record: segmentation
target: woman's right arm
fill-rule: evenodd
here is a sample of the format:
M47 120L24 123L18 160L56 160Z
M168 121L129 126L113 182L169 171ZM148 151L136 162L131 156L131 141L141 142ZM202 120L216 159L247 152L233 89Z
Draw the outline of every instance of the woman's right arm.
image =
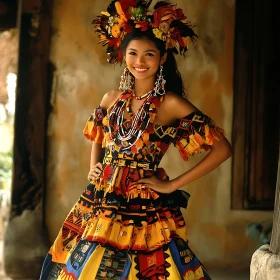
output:
M91 156L90 159L90 170L88 174L88 179L90 182L99 177L102 171L102 163L105 152L105 149L101 147L103 146L100 144L98 144L94 142L92 142Z
M104 157L105 151L101 144L98 144L94 142L92 142L91 156L90 161L90 170L94 169L94 167L97 163L102 162Z
M102 163L105 153L105 149L101 147L103 146L100 144L98 144L93 141L92 144L91 154L90 161L90 170L88 176L88 180L91 181L98 178L100 175L102 171ZM120 94L120 90L112 90L104 95L101 101L100 106L105 109L107 109L112 106Z

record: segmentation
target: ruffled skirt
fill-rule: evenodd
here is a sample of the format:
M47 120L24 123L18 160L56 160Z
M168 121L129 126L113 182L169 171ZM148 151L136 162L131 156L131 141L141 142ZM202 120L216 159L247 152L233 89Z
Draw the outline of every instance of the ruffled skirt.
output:
M113 170L109 166L107 172L120 175L108 180L106 170L99 181L94 184L89 184L66 218L61 229L44 262L40 278L42 280L82 280L99 279L130 280L135 279L148 280L165 279L206 280L210 279L205 269L188 246L185 223L179 207L186 208L189 196L186 192L176 191L167 195L157 193L140 185L132 184L140 177L148 177L152 174L141 174L136 170L131 171L123 170ZM168 178L163 170L158 170L157 176L164 180ZM121 182L124 177L127 182Z

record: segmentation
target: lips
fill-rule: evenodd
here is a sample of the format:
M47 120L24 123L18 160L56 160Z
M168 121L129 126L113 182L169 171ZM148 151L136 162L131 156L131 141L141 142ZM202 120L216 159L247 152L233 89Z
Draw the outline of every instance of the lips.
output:
M147 69L149 68L142 68L134 67L134 70L138 73L143 73L149 70Z

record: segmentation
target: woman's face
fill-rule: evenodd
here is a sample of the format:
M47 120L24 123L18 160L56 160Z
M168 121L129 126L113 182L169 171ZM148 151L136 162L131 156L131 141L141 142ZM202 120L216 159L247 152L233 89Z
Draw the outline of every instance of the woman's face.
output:
M161 57L160 52L157 48L154 42L148 39L142 38L140 39L136 39L130 41L126 49L125 55L125 59L127 67L136 79L145 79L153 77L154 78L157 72L160 65L164 63L165 59L165 56Z

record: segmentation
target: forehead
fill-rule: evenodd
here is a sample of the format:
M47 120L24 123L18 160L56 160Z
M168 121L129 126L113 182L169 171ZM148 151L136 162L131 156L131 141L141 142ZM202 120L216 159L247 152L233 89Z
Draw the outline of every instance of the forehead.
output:
M150 50L159 51L156 46L154 42L146 38L141 38L137 39L132 39L129 43L127 47L127 49L131 49L130 48L141 51L141 50L145 51L146 50Z

